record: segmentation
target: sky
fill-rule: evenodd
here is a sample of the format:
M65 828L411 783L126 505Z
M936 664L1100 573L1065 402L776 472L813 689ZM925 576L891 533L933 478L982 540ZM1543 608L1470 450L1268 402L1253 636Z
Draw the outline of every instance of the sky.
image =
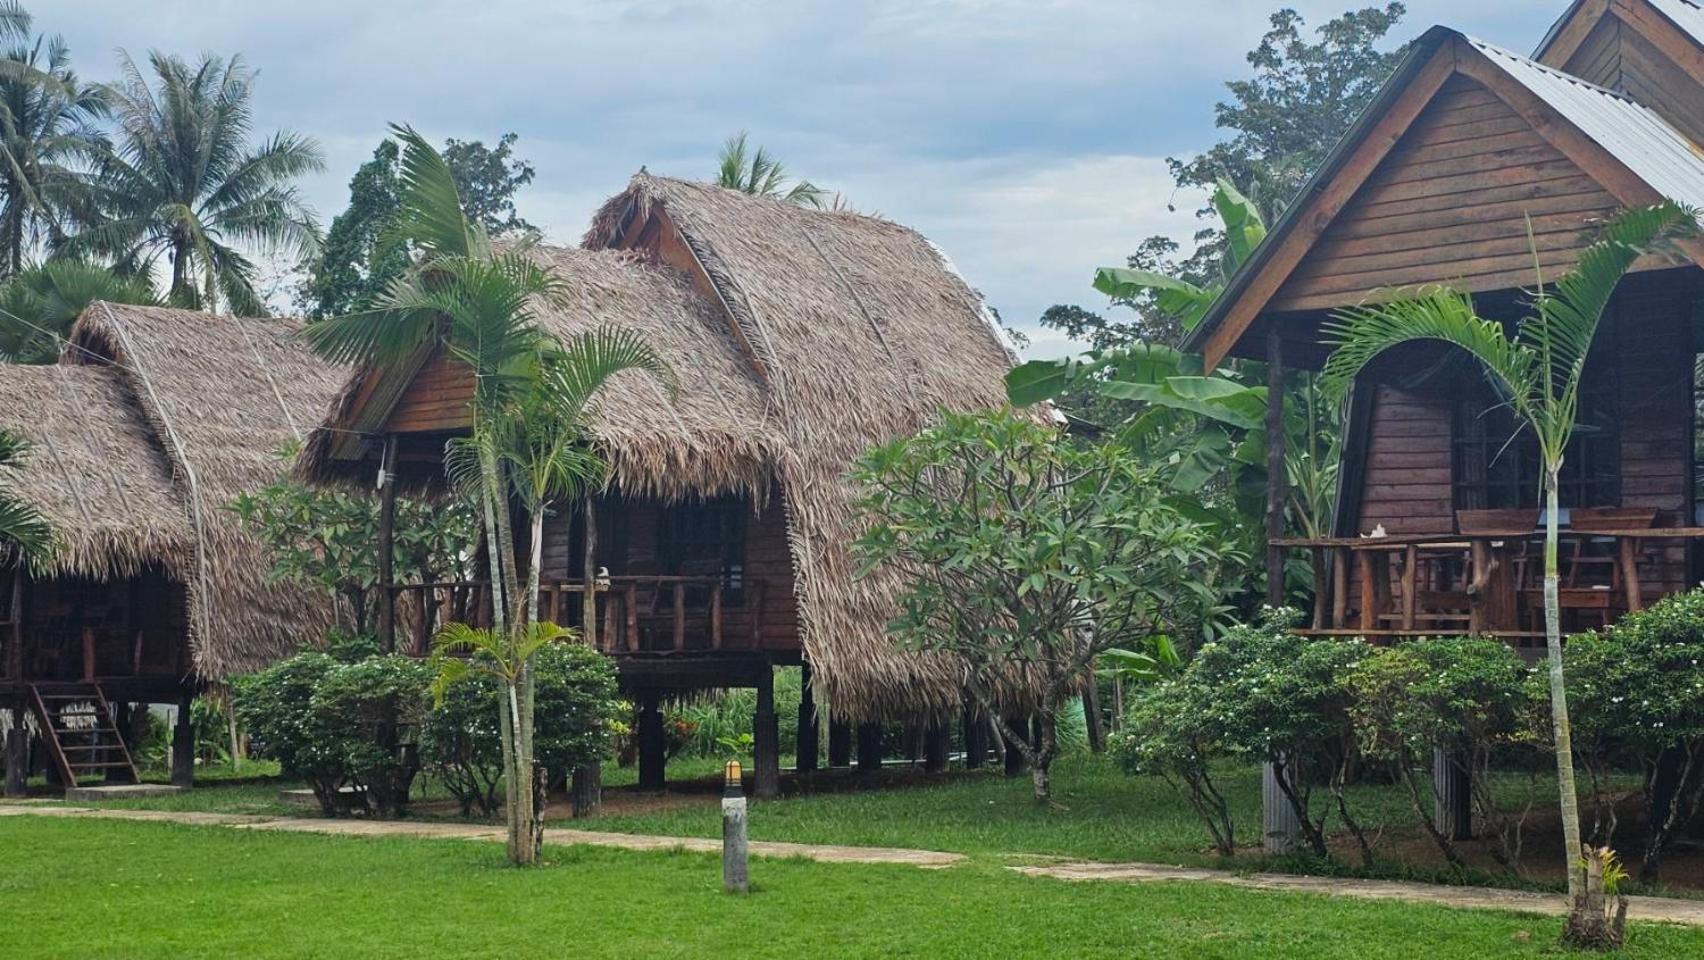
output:
M855 207L914 227L938 244L1009 325L1031 337L1030 356L1057 356L1076 346L1035 322L1052 303L1106 304L1088 285L1095 266L1118 264L1148 235L1167 234L1187 243L1200 197L1174 193L1164 158L1189 156L1217 140L1211 117L1227 81L1249 75L1245 57L1283 0L929 0L763 3L744 0L594 0L550 3L521 0L293 0L282 4L243 0L25 0L42 31L62 34L83 77L116 79L118 51L239 54L259 73L254 107L257 136L285 128L317 139L327 167L301 184L324 224L347 204L347 181L394 121L412 124L431 138L494 140L510 130L538 176L517 198L521 213L555 242L577 242L595 207L642 165L658 174L709 177L722 141L741 129L784 160L789 170L844 196ZM1522 52L1534 47L1567 0L1411 0L1393 43L1441 22ZM1367 0L1290 0L1313 27Z

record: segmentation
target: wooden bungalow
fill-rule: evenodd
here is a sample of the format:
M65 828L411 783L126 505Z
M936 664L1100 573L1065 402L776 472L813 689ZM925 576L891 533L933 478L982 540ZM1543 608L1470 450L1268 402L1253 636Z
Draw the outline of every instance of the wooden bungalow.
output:
M1420 37L1377 97L1186 342L1213 366L1232 356L1265 359L1275 398L1289 369L1317 369L1329 352L1320 328L1336 309L1381 300L1404 288L1443 283L1472 294L1482 315L1515 321L1535 280L1535 260L1550 278L1571 266L1606 218L1625 208L1667 199L1704 207L1704 10L1691 0L1582 0L1571 5L1531 59L1439 26ZM1269 600L1282 599L1282 566L1292 550L1312 554L1315 576L1309 632L1373 639L1468 633L1498 636L1537 655L1542 651L1537 454L1473 362L1441 344L1416 343L1388 352L1360 377L1348 405L1333 535L1315 540L1285 538L1282 483L1268 489ZM1564 627L1598 625L1699 581L1697 540L1704 531L1704 501L1696 413L1704 392L1697 355L1704 344L1704 245L1691 239L1671 259L1648 257L1622 283L1600 329L1583 382L1579 431L1567 453L1561 496ZM1439 817L1465 832L1463 784L1446 779ZM1281 847L1288 829L1280 806L1268 805L1268 837ZM1268 429L1273 458L1282 458L1282 430Z
M9 493L34 506L54 528L55 550L36 566L5 563L0 621L0 694L11 714L6 783L8 794L22 791L30 761L32 729L40 746L34 750L51 778L68 786L91 774L133 780L137 772L119 733L132 705L176 703L180 720L174 744L173 780L187 786L191 773L187 704L198 688L265 665L320 634L330 622L330 601L313 591L267 581L271 561L260 545L241 531L227 505L236 494L271 483L283 468L276 451L304 433L347 377L347 371L317 361L292 339L299 325L285 321L237 320L197 312L96 304L81 317L58 366L7 366L0 373L0 427L25 437L32 445L21 465L0 478Z
M543 317L547 330L563 338L608 323L639 330L671 362L681 380L678 401L638 374L619 377L596 410L592 440L613 465L613 484L589 511L595 533L587 547L587 509L564 510L546 523L543 578L550 614L581 626L581 593L591 578L599 612L592 626L598 646L617 660L623 686L641 702L641 783L662 786L661 698L686 691L753 685L759 690L758 788L773 792L778 774L771 680L775 665L802 664L808 672L799 765L816 766L816 700L831 703L830 763L849 761L853 723L859 723L860 764L880 763L879 720L930 725L934 754L944 757L946 722L963 712L962 683L945 662L897 651L884 634L895 607L895 583L879 578L855 580L849 550L853 492L843 475L867 446L919 428L941 407L966 409L999 404L1013 354L979 297L926 239L908 229L868 215L814 210L642 172L600 210L580 249L538 248L574 294L572 303ZM471 380L466 370L432 347L400 371L358 373L306 447L299 469L310 479L372 484L386 456L401 487L438 482L446 438L467 429ZM436 610L456 588L446 585L423 603L418 588L391 591L403 610Z

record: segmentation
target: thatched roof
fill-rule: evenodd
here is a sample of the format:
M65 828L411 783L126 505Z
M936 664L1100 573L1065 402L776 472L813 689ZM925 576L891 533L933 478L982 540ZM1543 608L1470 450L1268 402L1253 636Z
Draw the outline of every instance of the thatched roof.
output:
M0 372L0 428L29 440L30 448L15 468L0 474L6 492L33 506L51 524L56 540L53 553L36 570L37 575L66 574L101 579L132 576L148 566L160 566L181 580L193 554L193 534L172 481L172 471L119 370L108 367L6 365Z
M331 621L331 602L319 593L297 585L267 582L271 559L262 545L243 531L228 506L235 497L272 483L280 471L279 450L305 437L348 376L348 370L316 359L297 339L298 321L234 318L184 310L113 305L97 302L86 310L74 328L62 362L73 365L111 364L145 423L170 466L178 512L172 528L187 532L191 638L197 672L212 680L258 668L314 639Z
M761 495L767 488L781 433L771 418L763 388L716 309L678 271L646 262L632 253L537 246L533 255L549 263L570 291L570 303L543 313L540 324L561 340L608 324L639 332L673 367L680 383L674 403L653 378L637 373L619 374L601 393L589 425L593 439L612 466L616 486L635 495L653 494L666 498L741 490ZM379 433L418 365L390 371L367 372L352 378L338 395L326 424L313 432L298 462L299 473L317 482L372 483L371 465L362 463L364 435Z
M595 249L619 244L660 210L678 232L734 323L764 383L786 445L777 465L786 505L806 649L818 682L835 707L852 717L955 716L962 703L959 672L945 661L897 651L886 635L900 584L885 575L856 580L848 546L855 535L854 490L845 475L852 461L870 446L922 428L939 408L972 409L1004 403L1003 377L1015 358L981 300L933 245L918 233L883 219L844 212L824 212L702 184L641 174L599 211L584 244Z

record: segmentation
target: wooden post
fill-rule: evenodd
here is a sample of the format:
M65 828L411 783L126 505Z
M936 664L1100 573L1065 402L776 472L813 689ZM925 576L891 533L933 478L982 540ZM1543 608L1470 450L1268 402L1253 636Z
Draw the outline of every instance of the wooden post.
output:
M96 651L96 640L94 628L89 626L84 626L81 633L82 651L82 678L84 683L94 683L97 674Z
M1084 692L1082 696L1086 725L1087 740L1092 753L1097 754L1105 753L1106 747L1106 733L1100 706L1098 680L1092 667L1086 671Z
M662 792L665 788L666 743L659 695L653 691L642 695L638 728L638 788L643 791Z
M583 641L593 649L598 649L597 596L597 584L598 570L596 555L598 535L595 500L589 495L584 498L582 506L583 512L584 546L582 560L582 599L581 628Z
M1360 586L1360 630L1369 639L1378 628L1377 597L1374 580L1374 564L1371 552L1367 550L1358 550L1356 556Z
M809 661L801 663L801 696L797 727L796 770L801 773L815 772L819 765L819 749L820 723L814 700L814 686L813 673Z
M377 552L379 607L378 635L383 650L388 653L395 651L395 618L394 535L396 500L396 488L394 477L397 440L395 434L388 434L385 439L377 485L380 503L377 537Z
M635 652L639 650L641 645L641 640L638 622L638 614L637 585L630 582L624 590L623 611L626 622L626 647L628 651Z
M965 769L980 769L986 762L988 749L987 726L974 706L966 706L962 716L962 734L965 750Z
M1441 834L1450 840L1461 841L1472 839L1471 770L1466 766L1466 756L1455 755L1443 750L1433 750L1434 817L1436 825Z
M593 762L577 768L573 771L569 787L569 794L571 814L572 818L583 818L591 816L601 805L601 763Z
M858 725L858 737L857 762L860 778L865 785L871 787L879 785L882 762L882 728L879 722L867 722Z
M766 662L758 679L756 712L754 718L754 795L761 799L771 799L779 795L780 768L778 719L775 708L774 694L773 665Z
M685 647L685 584L677 580L673 585L673 627L672 646L675 651L683 651Z
M1403 593L1401 615L1401 630L1410 631L1414 629L1417 609L1416 601L1418 554L1418 546L1410 544L1404 550L1404 566L1401 576L1401 585Z
M1262 763L1263 846L1266 853L1278 855L1288 853L1294 849L1300 837L1300 825L1294 810L1278 783L1276 769L1272 763Z
M1347 623L1349 591L1348 586L1349 551L1339 546L1332 551L1332 627L1339 629L1346 627Z
M1287 497L1286 435L1284 427L1284 392L1285 376L1281 337L1275 320L1268 318L1266 353L1268 392L1268 404L1265 421L1267 452L1267 497L1265 523L1265 534L1267 542L1267 604L1273 607L1283 606L1285 598L1283 569L1284 565L1284 548L1274 545L1284 534L1284 513Z
M1622 569L1621 574L1629 612L1638 612L1643 608L1641 583L1639 577L1637 561L1639 541L1636 537L1620 537L1618 541L1619 562Z
M937 720L925 727L924 737L925 773L943 773L949 768L950 734L946 724Z
M11 721L5 737L5 763L4 796L9 797L21 797L26 794L29 757L29 739L25 718L27 710L23 671L23 604L25 584L23 563L19 562L13 571L11 595L9 599L9 615L11 626L6 663L6 675L15 694L11 702Z
M719 581L712 586L710 610L711 646L712 650L720 650L723 645L723 583Z
M828 734L828 759L830 768L840 768L849 767L852 762L852 750L853 732L852 725L831 715Z
M194 771L195 741L192 714L193 694L186 692L179 697L171 747L171 781L174 786L187 789L193 785Z
M1315 547L1310 550L1311 557L1314 597L1312 623L1313 629L1321 629L1327 626L1327 612L1328 594L1326 576L1326 553L1323 548Z
M1027 764L1022 751L1013 745L1008 739L1004 747L1004 772L1006 776L1011 777L1022 776L1028 769ZM1005 725L1015 731L1024 732L1029 731L1030 723L1028 718L1020 714L1011 716L1006 719Z

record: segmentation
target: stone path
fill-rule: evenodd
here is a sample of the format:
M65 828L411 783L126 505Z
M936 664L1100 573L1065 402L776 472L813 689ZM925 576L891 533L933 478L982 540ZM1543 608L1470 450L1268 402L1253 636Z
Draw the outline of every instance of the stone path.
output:
M390 836L487 841L503 840L504 832L501 827L449 822L303 818L214 813L96 808L54 804L0 804L0 816L28 815L126 820L221 826L239 829L286 831L349 836ZM932 869L950 866L968 859L962 854L909 849L823 845L762 841L751 841L749 849L753 855L778 858L800 857L825 863L867 863L900 864ZM591 845L643 851L683 849L696 852L721 852L720 839L638 835L546 828L546 843Z
M1009 867L1020 874L1078 882L1209 882L1260 890L1275 890L1374 900L1393 900L1471 909L1492 909L1550 915L1566 914L1566 899L1558 894L1415 883L1261 873L1246 875L1221 870L1141 864L1069 862ZM343 820L193 812L90 808L71 805L0 803L0 816L40 816L126 820L350 836L389 836L486 841L501 841L504 832L499 827L451 822ZM898 848L859 847L755 841L749 846L754 855L779 858L800 857L818 862L899 864L929 869L945 868L967 860L963 854ZM637 835L550 828L544 832L547 843L592 845L642 851L683 849L698 852L719 853L719 839ZM1629 918L1704 927L1704 901L1651 897L1631 897Z
M1474 909L1494 909L1559 916L1567 914L1568 905L1564 895L1526 891L1405 882L1263 873L1243 875L1220 870L1140 864L1077 862L1010 868L1026 875L1050 877L1063 880L1137 883L1190 881L1215 883L1261 890L1277 890L1374 900L1392 900ZM1704 902L1670 898L1630 896L1628 918L1704 927Z

